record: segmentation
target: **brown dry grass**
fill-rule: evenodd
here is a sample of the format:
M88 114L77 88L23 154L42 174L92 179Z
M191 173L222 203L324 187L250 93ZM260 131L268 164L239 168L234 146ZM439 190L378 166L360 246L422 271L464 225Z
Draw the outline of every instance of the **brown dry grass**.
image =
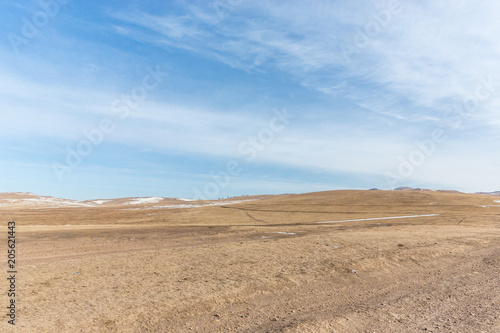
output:
M305 194L263 197L259 200L232 205L182 209L140 209L128 206L111 205L95 208L24 209L3 207L0 211L5 227L8 220L16 220L18 225L19 276L18 319L17 332L395 332L500 332L500 208L496 197L455 193L382 191L334 191ZM321 224L315 222L394 216L440 214L430 217ZM13 331L4 318L0 326L0 331ZM0 304L7 304L6 292L1 292Z

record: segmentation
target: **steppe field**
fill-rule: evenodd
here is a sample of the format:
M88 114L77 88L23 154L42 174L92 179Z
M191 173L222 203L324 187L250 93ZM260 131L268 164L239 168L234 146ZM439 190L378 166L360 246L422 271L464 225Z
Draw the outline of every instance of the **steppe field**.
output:
M308 194L242 197L215 201L193 201L159 198L131 198L80 202L18 193L0 194L4 277L7 275L7 222L16 221L17 276L16 281L16 326L9 325L5 314L0 325L0 332L311 332L500 332L500 196L432 191L328 191ZM0 302L6 315L8 280L2 278Z

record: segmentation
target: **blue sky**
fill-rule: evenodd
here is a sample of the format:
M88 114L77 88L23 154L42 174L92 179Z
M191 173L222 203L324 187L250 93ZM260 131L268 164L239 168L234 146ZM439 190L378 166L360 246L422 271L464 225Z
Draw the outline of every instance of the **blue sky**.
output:
M485 0L478 4L467 1L312 1L258 1L235 0L197 1L41 1L0 1L0 27L3 34L0 44L0 148L1 192L20 191L78 199L142 196L213 198L247 194L294 193L336 189L393 188L399 186L455 189L468 192L500 190L500 44L499 3Z

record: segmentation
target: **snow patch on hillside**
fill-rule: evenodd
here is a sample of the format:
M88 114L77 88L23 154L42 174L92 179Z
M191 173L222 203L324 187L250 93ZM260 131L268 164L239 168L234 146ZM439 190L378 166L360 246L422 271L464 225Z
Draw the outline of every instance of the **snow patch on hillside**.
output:
M113 201L111 200L93 200L90 202L97 204L97 205L101 205L108 202Z
M164 198L160 197L148 197L144 198L137 198L125 203L126 204L136 205L145 204L152 204L161 202Z
M343 220L329 221L325 221L315 222L318 223L341 223L345 222L364 221L378 220L397 219L409 218L426 217L431 217L440 215L438 214L426 214L424 215L419 215L399 216L386 217L370 218L361 219Z
M0 199L0 207L11 206L27 206L27 208L49 208L72 207L94 207L93 204L86 203L73 200L64 199L49 197L37 197L35 198L11 199Z

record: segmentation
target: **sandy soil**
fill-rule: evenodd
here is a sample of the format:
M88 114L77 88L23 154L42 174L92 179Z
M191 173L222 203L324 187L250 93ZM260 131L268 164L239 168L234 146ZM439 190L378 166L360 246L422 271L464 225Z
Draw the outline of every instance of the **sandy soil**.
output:
M3 195L4 205L0 207L2 226L2 253L6 253L7 221L17 221L18 278L17 324L14 330L5 317L0 324L0 332L438 332L500 332L500 205L497 197L451 193L401 191L334 191L296 195L253 197L252 201L191 208L159 208L156 200L143 200L144 204L129 204L133 199L122 200L119 204L98 204L94 206L25 207ZM4 310L7 305L7 281L2 279L0 301Z

